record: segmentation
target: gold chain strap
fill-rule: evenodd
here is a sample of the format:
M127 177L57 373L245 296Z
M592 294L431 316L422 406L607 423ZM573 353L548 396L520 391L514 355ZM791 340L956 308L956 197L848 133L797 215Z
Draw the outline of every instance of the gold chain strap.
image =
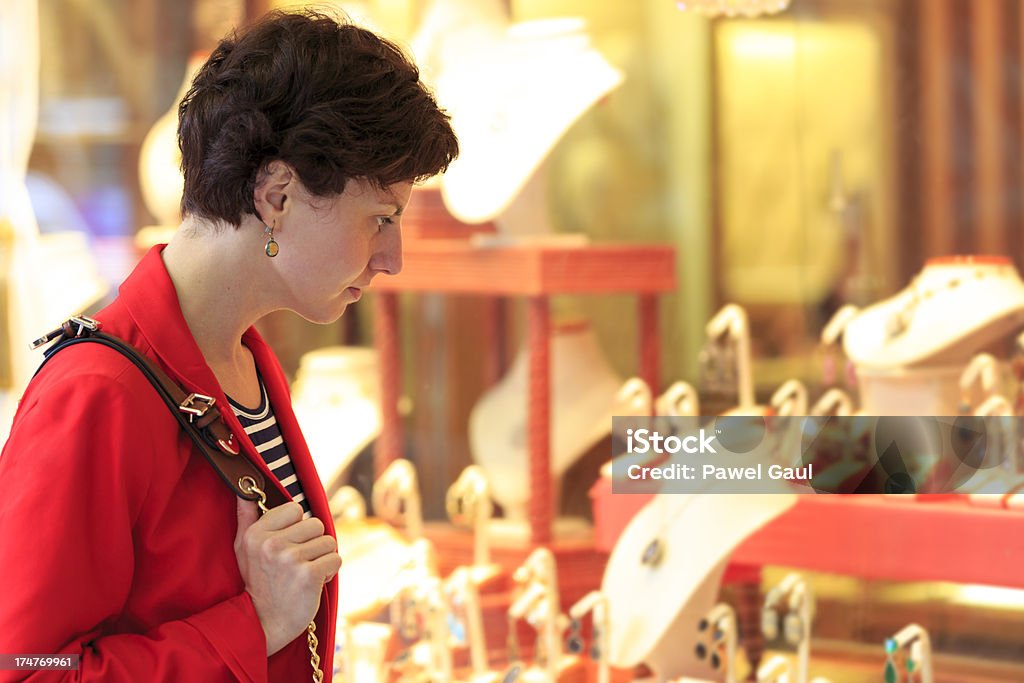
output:
M310 652L310 661L312 669L312 679L314 683L322 683L324 674L320 667L320 657L317 652L318 640L315 634L316 630L315 621L311 621L307 628L307 642ZM268 509L266 505L266 495L256 484L255 480L246 474L239 481L239 488L246 493L255 493L258 497L257 504L262 513L266 513Z

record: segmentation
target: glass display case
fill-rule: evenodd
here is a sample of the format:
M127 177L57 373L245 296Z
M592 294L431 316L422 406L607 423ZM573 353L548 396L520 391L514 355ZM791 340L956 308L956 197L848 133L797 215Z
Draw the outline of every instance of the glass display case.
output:
M339 323L323 328L277 313L258 324L298 391L334 500L370 500L338 523L355 545L351 571L387 594L340 626L338 666L380 677L387 663L420 680L641 680L653 670L660 680L823 680L852 683L893 679L978 682L1024 680L1024 585L1014 572L1024 558L1019 429L1002 440L1011 487L928 496L803 495L769 504L688 501L684 494L618 495L605 464L622 451L607 413L688 417L697 427L722 414L819 415L1024 416L1024 254L1022 184L1024 12L1017 0L803 0L779 1L365 0L327 4L407 47L454 122L465 149L449 176L418 185L403 220L405 271L379 280ZM54 254L89 253L89 264L60 269L94 283L74 305L88 312L109 301L145 248L177 230L180 175L175 134L177 102L220 34L288 3L271 0L191 0L187 2L38 0L31 15L0 9L4 37L16 23L38 29L38 81L32 59L16 64L1 45L5 79L28 78L39 92L33 132L25 132L24 193L31 202L34 241L50 238ZM26 380L14 368L28 306L14 238L20 217L14 191L6 189L0 212L0 395L15 401ZM415 466L417 531L374 518L373 484L396 459ZM471 464L485 472L488 519L451 519L450 487ZM473 575L475 534L488 534L487 580ZM35 102L36 95L0 81L0 104ZM388 553L369 553L357 540L385 537ZM3 132L19 124L14 105L0 110ZM684 545L687 557L664 555L666 538ZM586 345L558 344L584 328ZM358 403L361 412L341 420L336 411ZM731 536L736 510L750 512ZM53 276L52 289L75 289Z

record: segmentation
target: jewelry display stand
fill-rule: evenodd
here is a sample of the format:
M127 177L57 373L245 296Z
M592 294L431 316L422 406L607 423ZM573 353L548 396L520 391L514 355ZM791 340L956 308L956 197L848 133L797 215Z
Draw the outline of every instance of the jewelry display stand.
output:
M665 392L654 401L656 415L662 416L683 417L700 416L700 405L699 396L694 386L682 381L676 381Z
M785 656L773 656L758 669L757 674L757 683L794 683L792 679L791 666L790 662Z
M452 116L452 125L460 141L460 154L440 180L447 205L456 217L470 224L494 219L526 192L530 181L544 175L536 172L565 133L602 98L615 89L624 78L591 44L583 19L570 18L511 23L507 9L497 0L433 0L425 9L421 28L413 39L418 63L423 67L441 105Z
M784 578L782 582L767 593L761 619L762 631L767 639L772 640L778 637L780 622L785 640L797 648L797 666L795 683L808 683L809 677L810 647L812 626L814 615L814 597L809 585L803 576L792 572ZM785 617L779 612L785 602Z
M460 675L457 671L456 678L471 683L492 683L498 680L498 674L490 670L488 660L487 645L477 580L473 574L474 567L459 567L443 582L451 612L461 611L464 615L461 637L454 638L459 646L465 645L469 652L470 671L468 675Z
M822 394L819 398L809 410L808 414L811 416L832 416L847 417L853 414L854 409L851 397L844 390L837 388L831 388Z
M488 481L481 468L475 465L466 467L449 489L446 498L446 509L450 522L457 527L473 529L473 564L467 568L460 568L468 572L475 585L479 587L489 584L500 578L501 566L491 561L488 527L493 511Z
M395 629L404 652L397 659L398 674L401 679L440 681L453 681L454 664L450 647L448 618L450 610L443 584L438 574L436 554L430 542L421 538L411 544L406 562L396 580L398 587L390 606L391 625Z
M820 347L823 359L822 378L823 388L832 388L841 381L851 390L856 387L856 378L852 363L844 357L842 373L836 358L840 351L842 337L847 325L861 312L857 306L847 304L838 309L824 326L820 335Z
M387 683L387 662L392 659L394 632L390 625L372 622L351 623L343 617L339 617L337 632L339 634L335 662L335 676L341 675L346 682L361 683Z
M581 628L581 621L587 613L591 613L591 635L592 645L590 653L589 668L596 669L596 673L588 673L586 680L598 683L611 683L611 672L608 656L610 625L608 621L607 597L601 591L591 591L572 606L568 612L571 624L567 645L568 653L576 655L583 651Z
M692 642L693 628L711 609L716 602L721 579L734 548L755 531L789 509L796 501L796 496L789 494L747 496L723 493L711 495L691 494L659 494L633 518L620 537L609 559L601 589L608 598L611 633L609 641L609 661L615 667L632 667L644 662L662 680L685 676L701 678L707 674L707 665L691 647L681 647L679 643ZM715 493L714 485L702 493Z
M704 328L707 338L706 350L702 352L702 365L709 364L713 366L712 372L722 372L727 376L732 372L737 389L737 406L726 413L740 415L755 414L758 409L756 404L752 371L750 332L748 319L745 309L735 304L728 304L712 317Z
M959 387L961 395L959 410L959 414L969 414L975 406L989 398L1001 390L1000 376L1001 372L998 361L990 353L980 353L972 357L962 372L959 379Z
M339 580L348 586L359 586L359 590L348 590L339 595L339 614L352 621L369 618L378 613L390 600L394 576L404 561L408 547L390 525L373 519L357 524L341 524L336 526L339 539L339 552L344 559L343 567L339 571Z
M964 366L975 354L1000 345L1024 326L1024 284L1009 258L994 256L958 256L931 259L909 286L894 297L868 307L848 323L843 336L845 352L856 365L862 410L870 415L956 415L960 398L958 381Z
M632 391L622 392L625 383L610 367L589 324L583 320L553 326L550 342L551 374L550 387L550 485L556 500L563 473L580 457L611 430L613 415L635 415L638 407L649 410L649 401L639 407ZM481 397L471 412L469 424L470 444L474 459L492 483L491 494L504 510L504 519L494 522L508 533L527 535L526 510L530 496L530 488L526 431L527 409L526 403L529 357L525 348L517 357L506 375Z
M718 603L697 623L697 641L694 650L698 658L705 661L714 672L714 679L681 678L675 683L708 683L708 680L723 681L727 683L736 683L737 679L735 671L738 640L738 624L734 610L730 605Z
M1013 405L1004 397L998 394L990 396L974 410L974 416L985 419L986 449L984 461L979 464L979 471L965 484L957 489L971 495L972 502L978 502L977 496L996 495L1001 501L1002 493L1010 490L1022 477L1018 461L1019 438L1018 421Z
M385 521L403 529L407 538L413 541L422 537L423 525L420 496L415 468L410 461L403 459L392 461L374 483L372 494L373 507L375 515Z
M522 668L515 680L533 683L566 683L571 679L580 681L583 672L577 657L563 654L561 636L563 627L556 561L551 551L545 548L537 548L512 575L516 586L513 600L508 610L508 660L513 666L518 665ZM533 650L532 664L526 665L518 628L519 620L525 620L536 632L536 646Z
M935 683L932 661L931 642L927 631L918 624L910 624L902 629L891 638L887 639L885 643L885 648L887 659L884 675L884 683L896 683L902 679L894 660L894 655L902 651L906 653L906 672L910 675L920 672L920 683Z
M409 544L392 525L377 519L367 519L365 501L356 489L343 486L330 500L330 507L334 518L340 553L344 560L338 574L341 584L360 586L360 591L342 590L339 595L339 618L351 623L378 614L392 598L395 589L395 578L408 557Z
M379 391L380 385L378 356L375 349L337 346L318 349L302 356L292 391L294 410L325 488L330 492L344 481L345 473L357 455L379 435L381 422Z

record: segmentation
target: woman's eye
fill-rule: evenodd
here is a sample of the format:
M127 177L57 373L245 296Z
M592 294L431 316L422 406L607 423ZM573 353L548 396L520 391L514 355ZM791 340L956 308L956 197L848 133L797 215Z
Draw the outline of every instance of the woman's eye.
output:
M394 219L390 216L378 216L377 221L378 229L382 229L386 226L394 224Z

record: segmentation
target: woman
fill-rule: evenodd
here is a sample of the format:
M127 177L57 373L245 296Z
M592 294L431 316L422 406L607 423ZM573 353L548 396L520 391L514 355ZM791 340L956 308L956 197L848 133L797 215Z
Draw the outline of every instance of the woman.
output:
M151 250L121 287L118 299L96 316L104 331L122 338L157 363L183 390L215 398L240 449L290 501L260 516L254 504L237 498L192 445L148 381L124 356L95 344L81 344L55 354L27 389L0 462L0 654L79 654L79 671L0 671L0 680L161 681L303 681L313 677L306 627L315 618L320 666L330 680L340 561L326 498L293 415L281 367L251 325L268 312L287 308L314 322L333 323L379 274L396 274L402 266L399 221L414 182L444 170L458 151L447 117L418 80L418 71L395 46L364 30L315 13L276 13L219 44L178 109L184 178L183 224L169 245Z

